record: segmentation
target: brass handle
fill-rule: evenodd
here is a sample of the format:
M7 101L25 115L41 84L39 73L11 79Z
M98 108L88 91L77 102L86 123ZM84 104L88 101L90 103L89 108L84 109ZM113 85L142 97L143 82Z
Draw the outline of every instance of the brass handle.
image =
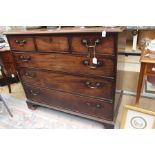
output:
M89 103L91 102L86 102L86 104L90 107L99 108L97 109L104 108L104 106L99 103L95 104L97 103L93 104Z
M15 42L20 46L24 46L25 43L26 45L26 40L16 40Z
M86 87L87 86L92 89L97 88L101 88L99 87L103 86L103 84L99 82L96 82L94 86L92 84L90 81L86 81L85 85L86 83Z
M18 58L24 62L27 62L31 60L31 56L21 56Z
M91 64L91 66L89 60L84 60L83 63L85 65L92 69L95 69L99 67L103 66L103 62L102 61L98 61L97 64Z
M26 72L25 75L26 76L30 78L33 78L37 75L34 73L30 72Z
M82 41L81 41L83 45L84 43L86 47L89 48L96 47L96 45L100 43L100 39L96 38L98 39L94 40L94 43L92 45L92 40L90 39L82 39ZM91 44L90 45L90 43L91 43Z
M97 38L96 40L87 39L83 39L81 40L82 44L84 44L88 50L88 54L87 57L91 57L91 53L93 50L94 54L95 57L95 49L98 43L99 44L100 43L100 39Z
M31 90L30 89L31 94L35 96L39 95L39 92Z

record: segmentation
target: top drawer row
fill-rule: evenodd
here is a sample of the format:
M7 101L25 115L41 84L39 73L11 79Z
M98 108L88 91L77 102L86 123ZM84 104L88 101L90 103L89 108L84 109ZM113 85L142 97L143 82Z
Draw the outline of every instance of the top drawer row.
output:
M90 51L94 49L93 48L92 46L96 45L96 53L103 54L110 54L110 55L114 54L114 46L115 40L114 42L115 37L114 34L108 33L106 37L102 37L102 35L100 34L84 34L64 35L57 35L37 36L8 36L8 39L10 44L11 50L20 51L30 51L49 52L66 52L66 53L70 52L87 53L89 49Z

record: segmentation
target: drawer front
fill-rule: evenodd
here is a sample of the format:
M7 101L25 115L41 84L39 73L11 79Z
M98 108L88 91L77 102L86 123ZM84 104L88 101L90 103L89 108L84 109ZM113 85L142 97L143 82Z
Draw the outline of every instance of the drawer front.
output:
M112 120L113 118L113 105L110 103L106 101L102 100L98 100L86 97L82 97L78 95L74 95L57 91L45 89L33 88L29 86L24 86L24 90L25 88L27 98L33 101L42 103L43 104L48 105L52 107L53 106L58 108L62 108L68 110L72 110L70 111L77 112L83 114L90 115L88 116L93 116L98 118Z
M150 74L154 74L155 76L155 64L147 64L147 67L146 72Z
M38 51L45 52L68 52L69 48L68 41L67 37L59 36L40 36L38 37L34 37L36 38L36 42Z
M11 36L13 37L9 37L9 41L11 49L11 50L24 51L35 51L34 41L33 38L29 37L19 36Z
M14 60L13 61L13 56L11 52L3 52L5 53L0 53L0 58L1 58L3 62L13 62Z
M97 97L102 98L111 99L113 98L113 94L114 86L113 82L108 80L97 79L75 76L62 74L60 73L55 73L46 71L42 71L31 69L21 68L19 72L21 78L24 83L27 83L31 85L39 86L45 88L58 90L72 93L81 94L87 96Z
M102 37L102 34L83 34L79 35L76 36L75 34L72 38L72 39L71 45L72 51L76 52L85 53L89 51L93 51L94 50L90 47L88 46L94 46L96 43L96 53L103 54L107 54L111 55L114 54L114 44L115 40L113 39L115 39L113 34L107 34L107 36L106 37Z
M15 56L17 64L20 67L28 67L45 69L57 71L67 72L70 73L81 74L90 75L112 77L114 76L114 60L109 58L106 58L98 59L99 64L94 66L86 62L89 62L89 60L90 59L79 56L75 56L67 54L41 54L19 53L15 53Z

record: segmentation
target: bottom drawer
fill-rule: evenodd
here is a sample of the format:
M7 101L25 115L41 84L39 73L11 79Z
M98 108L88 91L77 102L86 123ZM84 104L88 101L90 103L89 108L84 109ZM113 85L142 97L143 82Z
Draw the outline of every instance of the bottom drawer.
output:
M74 95L57 91L45 89L37 88L33 88L30 86L24 86L25 91L28 99L33 101L38 102L45 105L52 106L63 109L68 110L72 110L70 111L76 112L90 116L100 118L102 119L113 120L113 104L107 101L89 98L90 97L82 97L78 95Z

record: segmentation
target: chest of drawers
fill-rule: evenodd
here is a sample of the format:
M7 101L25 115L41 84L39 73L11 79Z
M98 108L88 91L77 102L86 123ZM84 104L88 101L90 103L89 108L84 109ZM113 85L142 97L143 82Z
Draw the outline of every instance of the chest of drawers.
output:
M45 30L17 32L12 32L6 34L12 51L14 53L14 57L20 77L22 83L27 97L27 103L29 108L34 109L39 105L51 108L72 114L102 122L107 128L113 128L114 124L113 120L114 116L116 75L117 57L117 46L118 32L122 32L122 28L106 29L107 32L106 37L102 37L102 32L105 28L91 28L81 29L75 28L69 29L65 29L51 31ZM96 63L91 62L94 56L94 51L97 59Z

